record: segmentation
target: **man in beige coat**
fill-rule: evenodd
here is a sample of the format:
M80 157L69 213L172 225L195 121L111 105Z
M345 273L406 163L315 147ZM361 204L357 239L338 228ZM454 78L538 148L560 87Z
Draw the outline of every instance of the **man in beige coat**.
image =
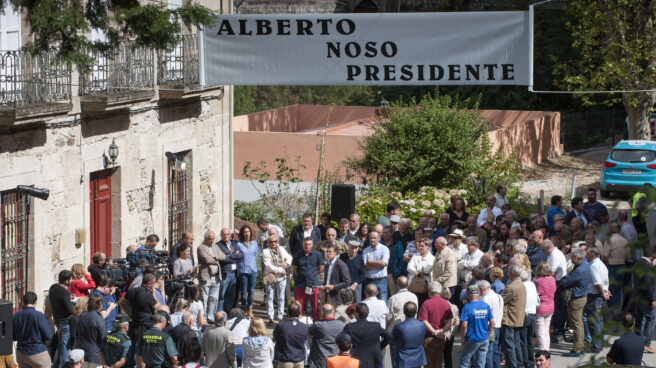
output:
M214 242L215 238L214 232L208 230L205 234L203 243L197 248L197 257L199 265L199 284L201 288L203 303L205 310L205 314L209 320L213 320L217 308L219 296L221 275L220 265L219 261L225 260L226 256Z
M453 250L447 246L447 240L443 237L438 237L435 241L435 246L436 250L435 259L433 265L433 281L437 281L441 284L443 288L451 288L452 295L456 295L454 289L457 284L457 257Z
M210 368L236 368L235 349L233 332L229 330L225 327L227 316L224 311L218 311L215 316L215 321L216 327L212 327L205 330L204 336L202 344L202 349L205 353L206 359L206 366Z

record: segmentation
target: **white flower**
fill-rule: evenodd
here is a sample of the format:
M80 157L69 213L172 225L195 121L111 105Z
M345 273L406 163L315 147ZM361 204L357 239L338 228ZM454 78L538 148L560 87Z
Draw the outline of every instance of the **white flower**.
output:
M432 215L435 215L436 211L431 209L430 211Z
M421 194L421 196L425 196L427 193L423 191L419 194Z
M466 195L467 193L467 191L463 189L462 189L459 191L461 195Z
M421 205L425 207L430 207L431 203L430 201L426 200L425 200L421 202Z
M414 213L417 212L416 208L410 208L410 212Z

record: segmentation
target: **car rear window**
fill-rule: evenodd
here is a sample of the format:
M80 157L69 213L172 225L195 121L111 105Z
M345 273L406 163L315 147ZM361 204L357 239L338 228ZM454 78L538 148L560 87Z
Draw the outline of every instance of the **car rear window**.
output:
M656 160L656 152L648 150L640 150L620 149L616 149L611 152L611 159L615 161L633 163L650 162Z

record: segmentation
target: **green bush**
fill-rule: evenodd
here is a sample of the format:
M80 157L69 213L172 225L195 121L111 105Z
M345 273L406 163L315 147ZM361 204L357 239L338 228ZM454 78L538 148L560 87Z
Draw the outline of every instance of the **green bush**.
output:
M398 103L393 104L387 119L380 119L374 129L374 134L365 138L361 143L361 149L364 154L362 158L350 159L348 163L371 177L377 178L379 183L394 191L403 193L417 191L422 187L429 186L440 188L462 188L468 190L472 189L483 180L494 185L500 181L510 186L516 178L511 174L519 172L519 165L513 157L504 158L502 151L492 152L488 136L488 126L478 113L477 105L448 96L434 96L427 95L418 103L414 101L406 105Z

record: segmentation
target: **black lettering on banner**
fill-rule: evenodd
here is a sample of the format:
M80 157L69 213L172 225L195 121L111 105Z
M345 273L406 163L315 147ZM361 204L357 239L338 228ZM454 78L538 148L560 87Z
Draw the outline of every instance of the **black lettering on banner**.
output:
M480 65L476 64L477 65L466 65L466 80L471 80L470 75L475 80L479 80L479 69Z
M317 24L318 22L321 26L321 35L329 35L328 28L328 24L332 24L332 19L317 19Z
M424 65L417 65L418 76L417 80L421 81L425 80L424 77Z
M449 80L460 80L460 65L448 65L449 73Z
M217 35L223 35L223 32L226 32L227 35L235 35L235 34L229 21L225 19L221 21Z
M277 34L280 35L290 35L290 29L291 25L289 19L281 19L277 20Z
M361 52L361 49L360 45L356 42L348 42L345 47L345 51L346 55L352 58L355 58L359 56Z
M347 80L349 81L353 81L355 77L359 76L361 73L361 69L359 66L355 65L347 65Z
M395 76L395 65L385 65L383 66L384 70L384 80L387 81L393 81L396 79Z
M488 74L488 80L495 80L494 72L494 68L495 69L499 67L495 64L484 64L483 67L487 70Z
M376 42L370 41L365 44L365 50L364 56L370 58L374 57L377 55Z
M248 31L247 33L247 20L245 19L241 19L240 18L239 23L240 28L239 35L252 35L252 31Z
M340 19L336 24L336 29L340 34L344 35L348 35L352 34L355 30L355 24L352 20L348 19ZM345 24L349 27L347 31L344 25Z
M381 54L386 57L390 58L395 56L397 52L397 48L396 44L390 41L387 41L381 44Z
M297 26L297 35L313 35L311 28L312 28L312 23L310 20L304 19L298 19L296 20Z
M429 65L430 75L430 76L429 80L433 81L436 80L441 80L444 76L444 69L439 65Z
M337 43L331 42L327 42L327 49L328 47L327 54L327 58L331 58L332 57L331 52L336 56L334 57L340 58L341 56L341 42L335 42Z
M404 81L408 81L412 79L413 77L412 66L410 65L403 65L401 68L401 75L400 79Z
M514 80L514 64L501 64L502 68L502 80Z
M257 35L270 35L272 32L271 23L269 20L263 19L257 19L256 22L257 31L256 32Z
M365 80L368 81L373 81L371 80L377 81L379 80L378 73L379 73L379 69L377 66L373 65L365 65L365 76L366 74Z

